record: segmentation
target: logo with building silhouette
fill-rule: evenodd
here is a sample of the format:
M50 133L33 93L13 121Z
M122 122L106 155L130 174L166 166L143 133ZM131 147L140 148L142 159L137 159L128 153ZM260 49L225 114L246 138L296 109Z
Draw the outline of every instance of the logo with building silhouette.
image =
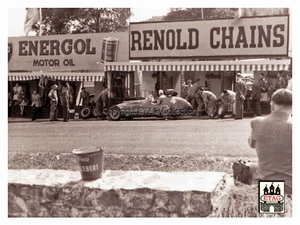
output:
M284 188L284 181L259 181L259 212L262 213L284 213L285 209Z

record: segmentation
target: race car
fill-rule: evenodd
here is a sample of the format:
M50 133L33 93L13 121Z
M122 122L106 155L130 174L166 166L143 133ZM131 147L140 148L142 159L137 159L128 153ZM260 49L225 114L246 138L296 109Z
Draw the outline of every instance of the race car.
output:
M135 117L154 117L152 116L161 117L166 116L170 117L191 116L196 115L196 113L192 108L191 104L186 100L180 97L174 96L168 96L160 103L156 103L149 97L145 99L141 100L137 100L127 101L113 106L109 108L106 112L110 119L114 121L120 120L122 118L131 119Z

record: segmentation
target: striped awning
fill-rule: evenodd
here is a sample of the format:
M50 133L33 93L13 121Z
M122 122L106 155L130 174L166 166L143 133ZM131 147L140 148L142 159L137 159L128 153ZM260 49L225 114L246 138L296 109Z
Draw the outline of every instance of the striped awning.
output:
M82 81L99 82L103 81L104 73L105 72L93 73L59 73L61 74L49 73L49 75L46 71L46 73L44 73L49 79L65 81ZM41 74L25 73L9 73L8 76L8 81L27 81L32 80L39 79Z
M290 66L291 61L290 59L278 60L269 60L244 60L222 61L183 61L147 62L105 62L104 67L104 71L288 71Z

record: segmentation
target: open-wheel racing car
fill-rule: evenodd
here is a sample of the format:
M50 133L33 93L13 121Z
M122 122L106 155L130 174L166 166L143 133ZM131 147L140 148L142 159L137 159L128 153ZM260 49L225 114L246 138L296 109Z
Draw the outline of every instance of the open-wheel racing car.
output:
M107 113L110 119L114 121L120 120L122 118L131 119L135 117L154 117L152 116L161 117L166 116L170 117L189 116L193 116L196 112L192 108L191 104L186 100L180 97L174 96L167 96L160 104L152 102L151 98L147 98L142 100L138 100L126 101L122 103L113 106L108 109Z

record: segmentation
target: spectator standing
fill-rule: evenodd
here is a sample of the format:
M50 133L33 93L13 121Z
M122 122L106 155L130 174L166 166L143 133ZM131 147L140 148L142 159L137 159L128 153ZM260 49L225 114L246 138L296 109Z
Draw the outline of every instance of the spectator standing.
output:
M60 106L62 101L62 90L63 86L61 82L59 80L57 83L58 88L57 88L58 102L58 106Z
M154 87L156 92L156 96L158 96L158 92L160 88L160 78L159 73L153 73L152 76L153 79L155 79L155 83Z
M41 74L38 85L39 87L39 94L41 99L41 103L43 106L46 102L46 98L47 100L46 95L47 97L46 88L46 79L44 75L45 74Z
M185 99L187 97L188 89L188 85L186 85L186 83L183 79L181 87L181 97Z
M286 75L287 79L287 87L286 88L292 91L292 73L289 73Z
M251 134L248 139L248 142L251 147L256 149L258 158L258 164L252 163L250 165L253 181L255 183L259 180L285 180L285 194L292 194L292 119L291 115L292 111L292 91L285 89L280 89L275 91L271 99L271 114L265 117L257 117L251 120Z
M234 119L243 119L244 109L244 103L246 92L247 92L246 88L246 84L245 83L242 79L242 75L239 73L237 73L236 78L237 76L236 87L236 118Z
M21 110L20 114L23 116L24 114L25 106L27 106L29 102L29 100L27 99L25 94L23 90L22 89L19 96L20 100L19 104L20 108L20 112Z
M74 91L73 87L68 83L70 82L66 82L66 84L68 88L69 96L69 100L70 106L68 107L72 108L74 103Z
M263 75L260 75L259 79L255 80L253 84L252 89L251 96L254 107L254 116L261 116L261 105L260 101L262 97L262 93L261 84L264 77Z
M236 93L234 91L228 90L224 90L221 94L221 98L224 103L224 107L228 107L228 105L231 105L232 107L232 117L235 117L236 115Z
M190 87L188 91L188 95L186 99L186 100L190 102L194 110L195 108L196 110L196 102L197 104L196 98L196 94L201 87L200 84L200 78L197 78L194 84L193 83L191 87ZM201 104L201 101L198 102ZM198 107L199 109L199 105L198 103ZM202 109L202 104L201 107Z
M107 108L108 102L108 90L107 85L103 84L104 88L104 89L99 95L96 101L96 108L97 120L101 119L99 118L105 119L106 116L104 112L104 109Z
M57 116L58 118L58 102L57 89L58 87L55 83L51 88L50 92L49 92L48 96L50 99L50 121L58 121Z
M214 118L214 115L216 111L216 107L217 99L216 95L215 95L211 92L210 91L206 91L202 88L201 87L198 91L198 92L201 96L203 100L203 102L205 106L206 111L209 117L210 118Z
M31 96L32 105L31 103L32 109L32 121L35 121L37 118L38 113L40 112L41 106L41 102L40 95L34 90Z
M286 88L287 84L287 80L283 73L284 72L278 72L277 75L278 80L276 86L276 91L277 89Z
M82 99L82 107L84 107L88 105L89 101L89 92L85 90L85 87L82 87L81 90L79 102L79 105Z
M68 86L67 84L63 84L62 86L61 93L61 103L63 111L63 122L69 122L69 99Z
M268 101L269 99L270 101L272 94L273 96L273 94L275 90L275 88L273 82L272 83L271 79L269 75L266 75L265 80L265 86L267 90Z
M20 99L20 94L22 90L22 87L18 85L20 84L18 83L17 82L13 88L13 105L17 105L19 104L21 100Z

